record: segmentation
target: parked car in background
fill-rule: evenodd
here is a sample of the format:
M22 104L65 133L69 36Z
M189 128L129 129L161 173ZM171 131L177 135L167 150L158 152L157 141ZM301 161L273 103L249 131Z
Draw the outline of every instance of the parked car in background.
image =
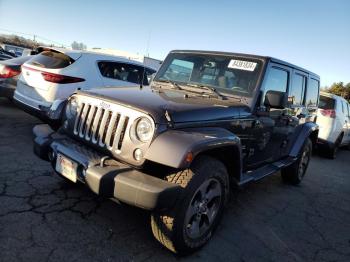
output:
M284 181L295 185L300 183L305 175L318 134L318 127L315 121L319 95L319 76L307 70L275 58L231 53L181 50L171 52L162 64L150 87L103 88L77 92L68 99L62 120L62 126L56 133L47 125L39 125L34 128L34 152L40 157L50 162L57 173L68 180L85 183L96 194L151 211L151 225L154 236L160 243L173 252L183 254L195 251L210 239L218 225L232 188L261 179L280 170Z
M12 99L14 94L21 71L21 65L30 59L31 59L31 56L24 56L22 57L21 57L0 61L0 97L5 97L9 99Z
M14 58L16 57L14 53L9 52L0 47L0 61Z
M340 146L346 146L350 149L350 106L348 102L343 98L339 96L324 92L322 92L320 96L320 100L319 107L317 115L317 123L319 126L320 131L319 132L318 145L321 149L326 150L327 155L332 159L336 158L336 154Z
M14 97L16 103L28 112L40 117L44 116L55 100L64 100L77 90L87 90L94 88L113 86L134 86L138 84L148 85L151 75L155 73L154 69L144 67L142 63L137 62L120 57L84 51L79 51L55 48L41 48L38 55L35 56L22 65L22 73L18 82Z

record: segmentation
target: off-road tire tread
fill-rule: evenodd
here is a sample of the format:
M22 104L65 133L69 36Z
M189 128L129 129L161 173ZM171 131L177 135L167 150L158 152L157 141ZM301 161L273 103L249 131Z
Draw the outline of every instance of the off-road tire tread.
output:
M156 239L166 247L170 250L176 253L177 251L176 252L173 242L169 239L170 238L163 233L169 230L169 229L172 230L173 226L173 218L168 216L152 215L151 218L151 225L153 234ZM166 180L169 182L180 185L182 187L186 187L190 180L192 179L193 173L191 170L187 169L182 171L166 176Z
M163 245L168 249L175 253L182 255L186 254L190 251L178 250L176 249L174 242L172 238L174 238L176 233L174 229L174 218L177 210L174 208L168 211L167 215L161 213L163 212L154 212L151 216L151 226L154 237ZM170 182L177 184L184 188L188 185L194 175L194 173L190 169L186 169L179 172L166 176L165 179ZM182 203L182 200L187 196L183 195L182 198L178 199L179 203ZM208 157L209 158L204 160L213 159Z

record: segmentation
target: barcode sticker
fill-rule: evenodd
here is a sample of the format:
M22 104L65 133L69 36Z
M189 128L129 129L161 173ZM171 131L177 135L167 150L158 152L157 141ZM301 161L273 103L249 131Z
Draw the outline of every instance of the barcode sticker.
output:
M248 71L254 71L256 67L257 63L248 61L240 60L236 60L232 59L232 61L231 59L228 65L228 68L243 70Z

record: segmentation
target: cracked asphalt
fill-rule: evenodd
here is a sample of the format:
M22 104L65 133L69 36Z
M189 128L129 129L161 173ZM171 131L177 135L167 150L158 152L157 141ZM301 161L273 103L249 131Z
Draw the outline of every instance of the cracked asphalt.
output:
M283 184L278 173L257 183L248 185L233 194L224 218L211 242L201 250L191 256L180 259L161 247L151 234L149 212L130 207L118 205L112 201L103 199L95 195L82 185L69 183L54 175L49 164L36 158L32 152L32 129L39 121L18 109L6 100L0 99L0 261L145 261L175 261L179 260L224 261L350 261L350 151L341 150L336 161L314 156L302 185L296 187Z

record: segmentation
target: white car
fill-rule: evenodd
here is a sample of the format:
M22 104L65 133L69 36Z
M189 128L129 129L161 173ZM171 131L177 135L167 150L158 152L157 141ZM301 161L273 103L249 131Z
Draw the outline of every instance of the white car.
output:
M335 159L338 148L342 146L348 146L350 149L350 106L348 102L343 98L329 93L321 92L320 97L319 107L317 115L317 123L319 126L318 145L326 149L329 157Z
M134 86L137 84L148 85L151 77L156 71L153 69L146 67L141 63L124 58L115 56L85 51L80 51L55 48L42 48L40 53L22 65L22 73L17 83L17 87L14 95L14 99L17 105L35 115L40 117L45 116L46 111L51 107L54 101L60 100L64 100L77 90L86 90L99 87Z

